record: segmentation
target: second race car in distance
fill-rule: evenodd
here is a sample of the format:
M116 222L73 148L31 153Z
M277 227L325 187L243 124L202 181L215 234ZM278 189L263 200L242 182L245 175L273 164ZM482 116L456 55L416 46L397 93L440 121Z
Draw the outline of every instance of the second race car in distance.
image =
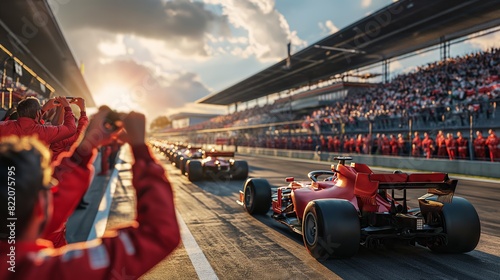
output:
M190 181L199 181L205 178L228 178L238 180L243 180L247 178L249 169L246 161L234 159L234 152L217 151L213 150L209 151L203 151L203 159L191 159L187 161L185 170Z

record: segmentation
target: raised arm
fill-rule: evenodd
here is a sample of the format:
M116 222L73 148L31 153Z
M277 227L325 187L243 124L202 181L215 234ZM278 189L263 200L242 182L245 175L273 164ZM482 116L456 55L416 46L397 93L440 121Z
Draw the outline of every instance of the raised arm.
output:
M48 275L55 273L61 278L70 278L75 276L73 271L80 271L85 278L94 280L124 277L131 279L137 279L172 252L178 245L180 241L180 234L175 212L173 192L164 170L152 157L150 149L144 142L145 128L144 116L137 113L132 113L124 120L128 142L131 147L135 160L133 167L133 184L136 190L137 198L137 218L135 223L128 227L106 232L104 237L89 243L75 244L64 247L60 253L49 259L45 259ZM63 265L66 269L60 269Z
M76 125L74 119L74 115L68 102L65 97L57 97L54 102L52 99L43 106L42 110L53 108L52 106L59 106L63 107L64 113L64 122L62 125L52 126L44 126L38 133L41 139L47 143L50 144L57 142L72 136L76 133ZM47 104L53 104L49 106Z
M89 124L84 136L79 144L75 144L70 151L59 157L60 163L57 161L54 171L53 177L57 179L60 183L54 188L53 197L53 214L51 219L44 232L44 238L49 237L55 231L59 230L73 212L89 187L92 174L94 171L93 162L97 153L97 147L112 137L113 131L107 131L103 125L106 115L110 112L110 108L101 108Z

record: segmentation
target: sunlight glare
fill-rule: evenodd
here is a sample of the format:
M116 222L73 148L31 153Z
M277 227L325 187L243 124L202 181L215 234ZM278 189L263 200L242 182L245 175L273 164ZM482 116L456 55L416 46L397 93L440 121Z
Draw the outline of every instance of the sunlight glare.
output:
M137 111L137 103L133 101L130 94L130 90L126 87L118 83L109 83L104 86L99 90L95 96L96 103L100 106L105 105L109 107L114 110L125 112L135 110Z

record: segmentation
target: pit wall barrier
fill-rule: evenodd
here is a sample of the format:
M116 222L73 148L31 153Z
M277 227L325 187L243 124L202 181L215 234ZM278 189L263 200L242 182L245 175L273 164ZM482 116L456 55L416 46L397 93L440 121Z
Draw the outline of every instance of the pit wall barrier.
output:
M304 151L263 148L257 148L238 146L237 148L233 146L224 146L222 150L232 151L236 150L238 154L247 155L259 155L300 159L322 161L329 163L338 163L333 158L337 156L351 156L354 162L364 163L374 168L374 166L408 170L437 172L495 178L500 178L500 162L477 161L461 160L431 159L408 157L368 155L348 154L334 154L326 152ZM212 147L221 148L219 145L212 145Z

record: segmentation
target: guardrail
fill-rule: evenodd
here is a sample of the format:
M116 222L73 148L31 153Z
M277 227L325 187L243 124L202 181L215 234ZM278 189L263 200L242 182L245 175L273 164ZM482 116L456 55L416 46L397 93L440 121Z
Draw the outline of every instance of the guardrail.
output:
M345 156L351 156L354 162L364 163L370 166L387 167L397 169L405 169L422 171L441 172L476 176L496 178L500 178L500 162L473 161L463 160L456 160L430 159L409 157L387 156L347 154L341 154ZM237 154L252 155L261 155L279 157L313 160L335 163L334 157L340 155L326 152L290 150L243 147L237 147L237 148ZM225 146L224 150L234 150L235 146Z

